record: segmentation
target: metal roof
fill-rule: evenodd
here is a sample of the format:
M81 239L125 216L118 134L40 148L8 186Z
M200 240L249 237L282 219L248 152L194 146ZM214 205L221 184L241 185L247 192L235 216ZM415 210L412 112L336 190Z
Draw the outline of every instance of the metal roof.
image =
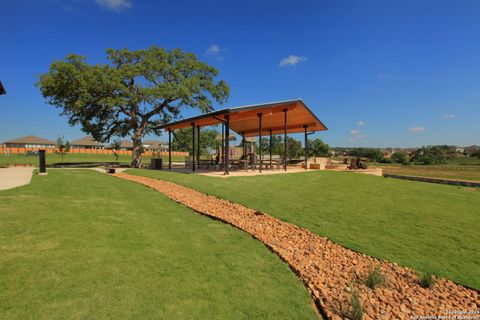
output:
M180 120L160 126L159 129L175 130L187 127L193 124L200 127L220 124L225 122L228 114L230 121L230 128L239 134L245 134L245 136L257 136L259 133L258 114L262 113L262 135L269 133L271 129L273 134L284 133L284 110L287 110L287 133L303 132L305 125L311 131L322 131L328 129L307 106L301 99L290 100L234 107L219 110L189 118Z

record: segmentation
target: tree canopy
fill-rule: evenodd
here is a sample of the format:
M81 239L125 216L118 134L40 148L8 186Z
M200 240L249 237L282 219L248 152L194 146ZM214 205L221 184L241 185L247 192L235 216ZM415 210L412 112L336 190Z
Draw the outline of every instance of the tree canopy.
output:
M287 137L287 157L291 159L299 158L300 157L304 154L304 150L300 141L292 137ZM283 146L284 144L282 142L282 149L283 151Z
M328 144L324 143L320 138L317 138L313 140L307 140L307 153L309 157L325 157L329 156L330 152L330 148Z
M417 164L427 165L440 164L444 164L447 162L446 160L444 148L437 146L430 146L424 147L418 149L414 151L410 160L411 161Z
M361 147L359 148L354 148L350 150L349 154L353 156L365 158L367 158L371 161L381 162L384 158L384 153L378 148L365 148Z
M131 136L133 143L133 156L131 166L138 167L141 163L141 139L148 134L160 134L159 126L179 117L181 109L187 107L196 108L203 112L213 111L213 100L221 104L225 103L229 95L229 87L223 80L217 81L218 70L199 60L193 53L186 53L179 49L168 50L153 46L148 49L135 51L107 49L107 57L110 63L91 65L85 62L85 57L71 54L66 59L52 62L48 72L41 75L37 83L47 103L63 110L61 114L67 116L70 125L81 125L82 129L99 142L105 142L116 136L122 137Z
M172 142L172 150L190 152L192 149L192 127L181 129L174 131ZM200 150L202 155L210 155L214 152L217 145L216 136L217 138L218 133L215 129L211 129L201 128L200 133ZM195 138L195 145L197 142L197 135ZM196 144L196 149L198 147ZM197 134L197 132L194 133Z
M404 164L408 164L409 162L409 158L408 154L404 151L398 151L394 153L393 153L391 157L391 160L394 162Z
M272 154L281 155L283 155L283 137L279 135L272 135ZM270 138L268 137L262 137L262 143L261 147L264 154L268 154L270 149Z

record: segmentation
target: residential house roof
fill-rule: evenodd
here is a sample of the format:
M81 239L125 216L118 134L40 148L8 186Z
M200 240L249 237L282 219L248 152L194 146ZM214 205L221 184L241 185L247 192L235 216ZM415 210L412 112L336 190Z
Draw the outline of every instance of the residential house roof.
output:
M26 136L25 136L7 141L4 142L4 144L28 144L47 145L56 145L56 142L43 138L32 135L28 135Z
M76 146L91 146L95 147L97 146L101 146L101 144L96 141L90 136L86 136L80 139L76 140L75 140L71 142L71 145Z

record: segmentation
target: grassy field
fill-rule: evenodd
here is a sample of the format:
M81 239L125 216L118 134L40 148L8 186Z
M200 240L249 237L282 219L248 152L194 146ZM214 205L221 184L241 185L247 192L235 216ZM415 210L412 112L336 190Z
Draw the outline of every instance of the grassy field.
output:
M330 172L326 171L250 177L233 177L226 179L196 175L136 169L128 172L172 181L266 212L283 220L297 224L352 249L425 272L431 272L463 284L480 289L480 214L480 190L475 189L383 178L346 172Z
M299 280L283 262L260 243L237 229L202 216L169 200L162 195L143 186L88 170L51 170L45 178L34 175L31 185L0 192L0 318L5 319L313 319L318 317L311 306L307 291Z
M480 181L480 159L476 157L464 157L460 158L448 159L448 164L440 165L412 165L390 164L382 164L376 163L373 165L382 168L385 173L417 176L450 179L467 180Z
M381 166L384 173L388 173L406 175L426 177L441 178L457 180L461 180L480 181L480 165L453 165L447 164L449 165L387 165Z
M131 162L131 155L120 155L118 161L116 161L115 156L111 155L80 154L69 154L64 156L63 162L71 162L75 163L84 162L115 162L119 163L128 164ZM21 164L29 164L37 166L39 161L37 156L26 156L22 154L12 154L10 155L0 155L0 166L12 165ZM47 165L51 165L53 164L62 162L61 156L56 153L49 153L46 155ZM172 161L184 161L186 157L180 156L172 156ZM142 163L150 163L150 156L142 156ZM168 161L168 156L164 157L164 161Z

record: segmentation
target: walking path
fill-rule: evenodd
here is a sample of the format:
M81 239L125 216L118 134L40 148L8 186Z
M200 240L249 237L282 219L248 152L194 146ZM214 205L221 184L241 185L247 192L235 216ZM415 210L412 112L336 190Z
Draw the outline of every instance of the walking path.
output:
M21 186L26 185L30 183L34 167L12 167L8 168L0 168L0 190L5 190Z
M5 190L29 184L31 181L33 171L37 168L33 167L10 167L8 168L0 168L0 190ZM47 170L70 170L68 169L77 170L92 170L104 173L106 172L105 168L97 167L91 168L50 168ZM121 168L117 168L116 171L118 172L122 172L127 169Z
M445 279L437 279L437 283L430 289L423 288L419 285L418 276L414 270L367 256L345 248L307 230L238 204L217 198L171 182L117 172L116 177L136 182L152 188L164 194L171 199L200 213L226 222L250 234L262 242L285 261L290 267L304 282L309 289L317 306L329 319L342 319L350 310L353 291L359 294L365 314L364 319L412 319L416 316L447 316L447 312L480 310L480 295L478 291L469 289ZM378 265L388 280L386 284L373 291L363 283L369 269Z

